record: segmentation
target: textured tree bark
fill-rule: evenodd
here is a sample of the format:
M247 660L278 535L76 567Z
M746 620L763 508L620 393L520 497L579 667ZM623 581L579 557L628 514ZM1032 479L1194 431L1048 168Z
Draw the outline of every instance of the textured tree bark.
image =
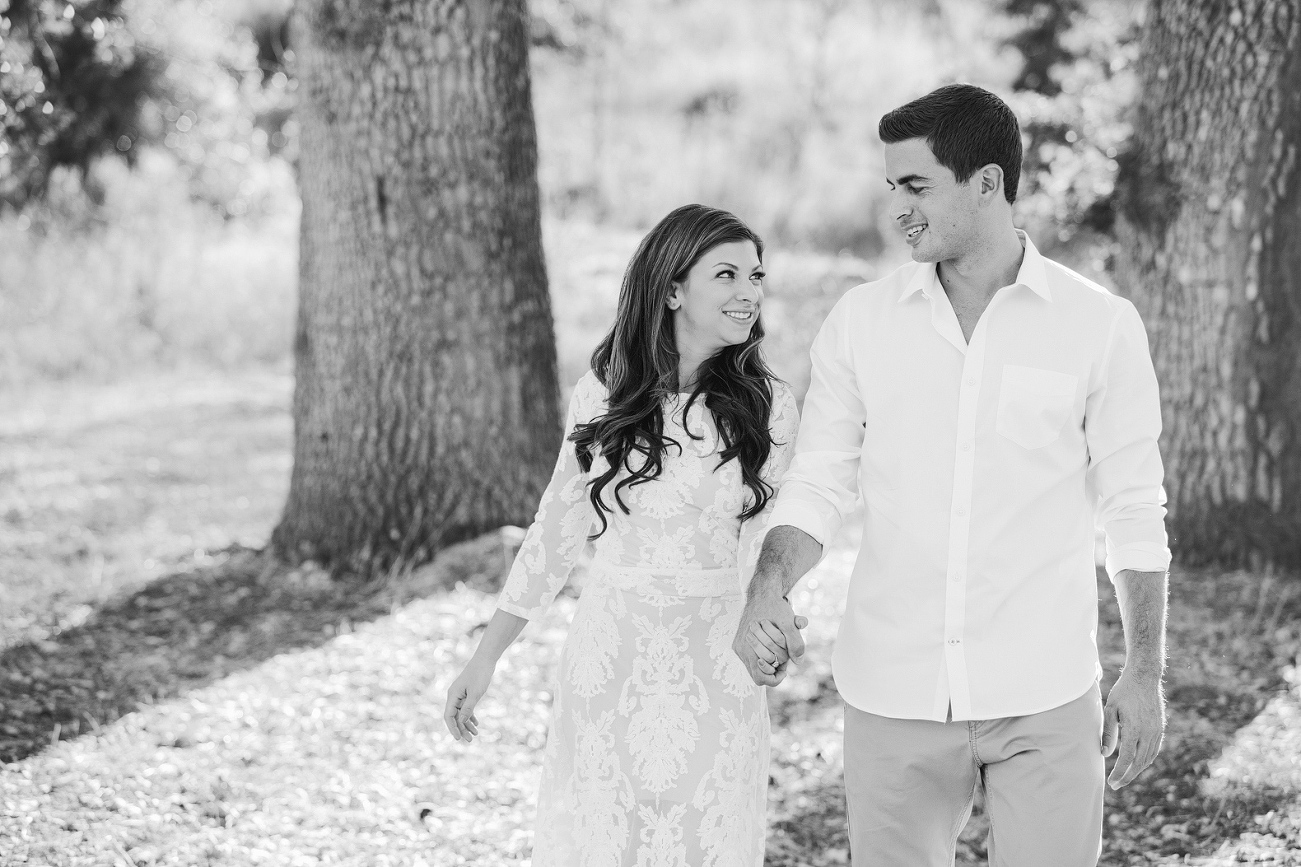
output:
M527 54L527 8L522 0L299 0L293 22L300 86L302 224L296 362L294 467L286 509L271 541L276 553L292 561L311 558L338 568L373 571L426 561L440 547L507 523L527 524L546 482L560 442L556 357L540 232L535 133Z
M1170 529L1177 558L1186 563L1301 570L1301 180L1297 172L1301 139L1301 0L1153 0L1148 7L1142 54L1142 89L1136 116L1133 150L1122 164L1118 188L1120 214L1117 229L1122 248L1117 276L1145 316L1162 393Z

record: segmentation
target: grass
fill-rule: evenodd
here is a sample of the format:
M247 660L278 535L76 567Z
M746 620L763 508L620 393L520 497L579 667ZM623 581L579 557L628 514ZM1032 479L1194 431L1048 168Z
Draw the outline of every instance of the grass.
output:
M107 387L73 386L23 396L0 432L5 497L0 513L5 639L0 655L0 814L0 864L507 864L527 854L551 671L574 601L566 596L508 652L483 712L485 737L467 750L441 730L442 691L473 648L518 535L492 534L450 550L428 567L371 583L332 581L311 567L288 571L254 551L276 517L288 470L288 377L278 370L229 375L153 375ZM1177 573L1172 586L1168 739L1156 766L1125 791L1109 794L1104 864L1301 864L1301 711L1293 665L1300 642L1298 600L1289 585L1245 573ZM811 617L809 662L772 696L774 726L769 867L846 863L838 704L829 673L829 652L854 547L848 536L797 590L794 604ZM1121 662L1121 635L1105 579L1100 642L1109 685ZM962 838L959 864L982 864L984 823L978 813Z

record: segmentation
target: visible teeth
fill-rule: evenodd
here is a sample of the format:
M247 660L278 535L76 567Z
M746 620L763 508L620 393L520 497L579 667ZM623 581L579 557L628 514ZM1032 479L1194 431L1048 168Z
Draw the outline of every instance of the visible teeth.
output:
M724 311L726 315L736 320L745 321L752 317L753 313L748 312Z
M916 237L926 226L917 226L907 231L906 236L910 239Z

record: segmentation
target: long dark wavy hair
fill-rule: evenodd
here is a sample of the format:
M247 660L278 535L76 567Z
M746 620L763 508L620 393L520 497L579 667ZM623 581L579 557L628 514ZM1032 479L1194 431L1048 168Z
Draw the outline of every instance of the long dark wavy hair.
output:
M695 204L679 207L660 221L641 242L624 273L614 325L592 354L591 367L609 393L607 413L577 427L570 437L584 471L590 470L596 453L607 460L609 469L589 482L589 496L602 523L592 540L605 533L612 510L601 494L623 468L630 474L614 486L614 500L625 515L630 512L622 497L624 489L656 479L662 472L664 457L671 446L682 452L682 445L664 434L664 401L679 391L677 351L672 314L667 305L674 283L683 280L703 255L722 243L752 241L762 262L763 244L758 235L730 212ZM774 490L759 476L773 445L769 424L774 376L761 356L762 320L757 318L746 341L721 349L699 366L693 391L683 409L683 418L698 399L711 411L723 442L719 466L734 458L739 459L743 482L752 492L752 501L741 515L744 520L761 512ZM702 440L704 435L687 431L691 439Z

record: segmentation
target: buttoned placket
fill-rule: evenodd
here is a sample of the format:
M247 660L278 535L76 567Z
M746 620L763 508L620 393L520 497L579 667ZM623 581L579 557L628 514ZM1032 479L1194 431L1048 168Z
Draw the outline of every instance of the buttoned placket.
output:
M965 643L965 618L968 581L968 562L975 459L975 432L980 393L983 383L989 319L1010 287L1004 287L995 294L978 320L969 344L963 336L956 316L945 292L942 300L931 296L933 324L939 332L964 355L960 374L953 481L948 540L943 631L945 671L948 689L944 691L942 682L937 687L935 717L943 720L951 711L953 719L972 719L972 712ZM933 289L937 294L944 292L937 277Z

